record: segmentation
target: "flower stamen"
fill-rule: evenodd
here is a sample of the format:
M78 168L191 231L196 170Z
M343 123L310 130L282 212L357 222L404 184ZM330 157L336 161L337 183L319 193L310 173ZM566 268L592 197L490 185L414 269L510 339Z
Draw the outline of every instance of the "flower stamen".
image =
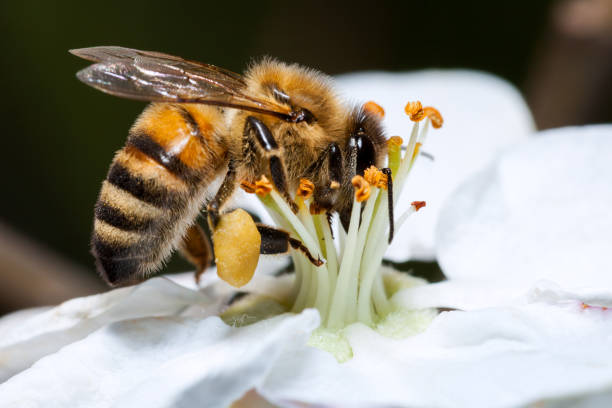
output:
M417 211L426 206L426 202L424 201L414 201L410 204L415 208L415 211Z
M320 312L323 326L331 330L341 329L354 322L361 322L373 327L395 309L380 274L382 259L394 233L408 217L425 206L425 201L414 201L406 212L396 219L394 212L397 200L425 141L430 123L435 129L442 124L442 117L435 108L422 106L421 101L407 103L405 110L413 122L405 153L402 147L404 141L398 136L391 137L387 142L387 164L382 169L372 165L364 171L363 175L356 175L350 180L355 191L349 209L347 229L340 229L340 251L335 245L331 229L331 218L336 208L317 202L314 198L315 184L306 178L301 179L293 197L300 210L293 212L286 197L279 193L264 175L254 182L245 180L239 185L247 192L257 194L262 203L269 209L276 223L290 233L295 276L291 311L298 312L313 306ZM363 105L364 109L383 118L384 110L372 101ZM328 188L336 190L344 188L339 181L329 181ZM388 234L388 239L380 238Z
M244 180L240 183L240 187L247 193L250 194L254 194L256 190L256 188L255 184L246 180Z
M303 178L300 181L296 194L304 200L308 199L312 196L315 186L310 180Z
M370 166L369 168L364 171L364 178L368 183L376 188L387 189L388 178L386 174L381 171L374 166Z
M383 108L375 102L371 101L367 101L363 106L363 109L377 116L382 119L385 115L385 112Z
M412 102L408 102L405 107L405 113L409 116L411 121L418 122L425 118L426 116L420 101L416 101Z
M432 126L433 127L437 129L441 127L442 127L444 121L440 113L436 108L429 106L424 108L423 107L424 114L430 119Z
M368 183L365 178L359 175L355 175L351 181L353 186L355 187L355 197L358 202L362 202L367 200L370 196L370 183Z
M265 175L262 175L259 180L258 179L255 183L255 194L256 194L260 197L264 197L266 196L272 191L273 185Z

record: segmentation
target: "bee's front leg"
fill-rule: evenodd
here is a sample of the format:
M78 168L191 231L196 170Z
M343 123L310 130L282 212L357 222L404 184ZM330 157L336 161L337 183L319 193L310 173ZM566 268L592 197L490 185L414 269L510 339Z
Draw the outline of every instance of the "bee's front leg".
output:
M319 209L328 211L334 208L339 196L343 181L344 164L343 163L341 150L336 143L330 143L313 163L309 167L305 173L307 177L313 180L322 179L321 185L317 185L314 192L314 202Z
M272 134L266 125L260 120L250 115L246 120L243 134L246 148L252 148L256 145L263 150L268 162L273 184L289 205L295 214L298 210L298 206L293 200L288 190L287 177L284 164L280 155L280 150L278 145Z
M261 237L260 254L284 254L288 252L290 248L296 249L303 253L312 264L316 266L321 266L324 262L319 258L315 258L301 241L291 237L289 233L281 229L261 224L256 224Z

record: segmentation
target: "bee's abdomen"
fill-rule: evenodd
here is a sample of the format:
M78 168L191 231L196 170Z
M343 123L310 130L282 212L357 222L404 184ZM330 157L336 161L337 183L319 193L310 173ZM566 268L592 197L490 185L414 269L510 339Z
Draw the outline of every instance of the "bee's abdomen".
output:
M223 118L220 112L210 107L162 104L153 104L144 111L131 130L126 146L116 154L95 207L95 217L92 247L98 270L106 281L113 286L132 283L142 280L146 274L158 268L177 246L186 228L193 223L200 209L206 189L223 165L225 151L214 135L223 129Z

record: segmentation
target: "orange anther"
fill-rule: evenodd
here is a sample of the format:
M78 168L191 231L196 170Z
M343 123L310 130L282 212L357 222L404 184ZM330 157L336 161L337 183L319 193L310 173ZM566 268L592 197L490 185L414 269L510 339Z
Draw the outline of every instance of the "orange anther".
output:
M608 311L609 309L608 307L604 306L596 306L581 302L581 305L582 309L589 309L603 311Z
M381 171L374 166L370 166L369 168L364 171L364 178L369 184L378 188L387 189L387 184L388 178L386 174Z
M426 202L424 201L414 201L410 204L413 206L414 206L416 211L417 211L426 206Z
M300 181L297 191L297 196L304 198L302 199L307 199L311 197L315 187L313 183L307 179L303 178Z
M372 101L368 101L363 105L363 109L375 115L380 117L381 119L385 117L385 112L383 108L379 105L376 103Z
M266 176L262 175L259 180L258 179L255 183L255 192L258 196L263 197L270 193L273 187L272 183L268 180Z
M425 116L425 114L422 105L420 101L416 101L414 102L408 102L405 107L405 111L412 121L417 122L422 120Z
M360 175L355 175L352 180L352 184L355 188L355 197L358 202L362 202L368 199L370 195L370 186L368 182Z
M401 147L403 143L403 139L399 136L392 136L392 137L388 139L387 144L389 148L397 147Z
M331 181L330 184L330 188L333 189L339 189L340 187L340 183L336 181Z
M240 187L246 192L250 194L251 194L255 193L256 189L256 185L246 180L244 180L240 183Z
M439 111L435 108L428 106L430 107L425 107L423 110L425 115L430 119L431 123L434 128L440 128L443 124L443 119Z

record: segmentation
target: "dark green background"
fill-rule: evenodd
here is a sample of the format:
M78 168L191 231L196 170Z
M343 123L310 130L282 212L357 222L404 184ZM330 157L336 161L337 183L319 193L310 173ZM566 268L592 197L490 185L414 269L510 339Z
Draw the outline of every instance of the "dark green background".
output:
M88 251L93 205L113 154L124 142L129 126L144 107L143 103L117 99L95 91L78 82L73 75L86 63L66 53L68 49L96 45L118 45L170 53L218 65L240 72L251 58L267 54L315 67L332 74L364 69L411 70L432 67L465 67L489 71L508 79L520 87L524 84L538 41L547 25L550 1L501 2L494 1L378 2L271 1L243 2L216 1L182 2L79 1L61 2L5 1L0 4L2 105L2 135L0 220L93 271L93 263ZM186 266L175 262L169 267L172 271Z

